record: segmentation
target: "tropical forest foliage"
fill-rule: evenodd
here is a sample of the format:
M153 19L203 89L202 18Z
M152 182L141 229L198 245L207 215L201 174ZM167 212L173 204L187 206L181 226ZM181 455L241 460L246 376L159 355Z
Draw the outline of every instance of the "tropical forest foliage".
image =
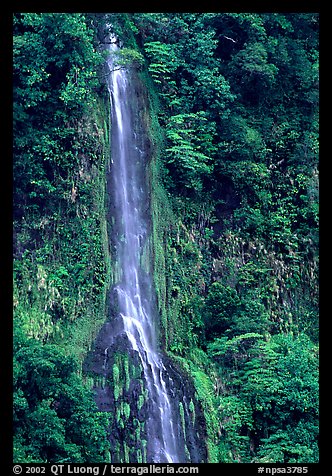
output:
M209 462L309 463L318 461L318 47L319 16L315 13L140 13L121 14L16 13L13 26L14 132L14 401L14 459L23 462L106 462L109 448L105 415L96 409L88 378L82 372L82 361L106 315L106 296L113 264L109 256L106 219L105 178L109 155L109 116L101 45L105 38L105 24L110 23L124 45L117 66L135 69L149 92L150 108L149 131L152 147L149 175L150 180L154 279L160 315L162 346L191 382L204 411Z

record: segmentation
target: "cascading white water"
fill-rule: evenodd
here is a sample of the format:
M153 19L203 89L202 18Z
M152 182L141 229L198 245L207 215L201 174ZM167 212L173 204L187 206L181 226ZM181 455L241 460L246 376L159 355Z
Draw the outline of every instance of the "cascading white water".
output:
M131 103L130 77L126 69L114 67L111 53L107 64L110 72L108 83L111 105L112 139L111 147L112 167L112 176L114 180L114 187L116 242L117 259L120 272L119 282L116 286L119 314L122 319L123 329L133 350L137 352L142 366L151 404L151 414L147 423L150 451L152 462L169 463L179 462L177 431L171 402L170 391L167 386L172 379L166 379L166 371L161 355L158 351L157 340L154 327L153 308L149 291L152 285L151 280L141 268L140 261L143 246L148 234L146 213L147 203L147 194L144 171L146 164L142 134L139 134L134 110ZM117 49L115 42L110 45L110 53ZM105 349L105 360L108 355Z

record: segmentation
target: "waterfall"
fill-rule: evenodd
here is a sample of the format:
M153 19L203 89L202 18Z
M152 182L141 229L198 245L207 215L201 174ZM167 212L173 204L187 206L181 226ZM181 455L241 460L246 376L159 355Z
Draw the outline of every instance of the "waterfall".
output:
M109 314L85 360L84 371L93 377L93 388L98 409L109 414L109 426L106 430L110 441L110 461L117 463L188 463L198 463L207 461L206 430L204 415L191 380L162 350L159 345L158 325L160 318L151 273L146 265L146 251L149 247L151 218L150 213L149 182L147 172L150 157L148 136L146 128L146 100L143 85L132 70L116 67L113 59L118 47L112 35L108 43L109 53L106 66L111 115L111 163L107 172L108 214L113 275L109 298Z
M135 111L129 73L126 69L114 68L111 53L107 64L110 71L108 85L111 104L111 119L112 129L111 148L113 185L114 189L115 228L116 232L115 242L120 278L115 290L117 294L118 310L122 320L123 329L133 350L138 354L144 373L144 377L148 391L151 411L147 422L149 454L153 462L175 463L180 461L178 450L184 443L177 441L178 422L171 404L171 391L168 387L171 381L167 374L158 346L154 323L154 310L152 304L151 278L141 269L140 262L143 247L148 235L146 210L148 206L148 195L145 175L146 159L142 134L136 121L137 111ZM115 43L110 45L111 51L117 48Z

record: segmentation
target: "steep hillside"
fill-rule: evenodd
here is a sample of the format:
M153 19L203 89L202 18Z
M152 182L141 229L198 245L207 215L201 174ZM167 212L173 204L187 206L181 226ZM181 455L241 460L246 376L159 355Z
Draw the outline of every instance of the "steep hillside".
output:
M159 346L178 383L191 397L178 407L184 436L187 420L200 429L207 462L309 463L318 461L318 201L318 45L319 19L316 13L134 13L128 14L16 13L13 26L14 80L14 230L14 459L18 462L109 462L115 453L118 462L146 462L146 429L141 417L149 402L138 364L119 348L110 361L111 377L106 381L93 374L89 361L106 327L112 325L116 304L110 291L118 273L112 232L114 226L109 177L112 172L110 108L104 68L108 23L119 39L118 67L130 69L145 108L139 116L146 131L149 234L141 260L144 271L151 274L155 288ZM112 405L103 413L94 400L93 386L106 384L112 395ZM129 391L136 387L136 413L130 412Z

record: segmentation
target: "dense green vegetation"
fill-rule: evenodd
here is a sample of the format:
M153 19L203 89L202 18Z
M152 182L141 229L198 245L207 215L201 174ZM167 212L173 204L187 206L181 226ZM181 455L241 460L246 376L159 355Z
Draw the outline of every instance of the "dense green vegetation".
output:
M164 329L166 347L191 375L206 413L210 460L230 462L318 462L318 158L318 16L314 14L247 14L242 13L164 14L132 14L137 43L146 56L150 76L155 86L151 101L161 129L152 178L156 254L155 279ZM151 135L158 137L154 128Z
M161 323L160 338L164 349L194 385L197 399L204 410L210 462L271 462L304 463L318 462L318 31L318 15L313 13L135 13L110 15L111 22L125 46L117 62L137 69L148 90L150 101L149 133L153 148L150 165L153 266ZM92 14L15 14L14 19L14 317L15 340L14 357L15 460L20 461L107 461L108 447L104 415L98 412L80 365L106 315L105 296L112 270L107 243L105 199L105 172L108 159L108 115L98 43L103 41L103 16Z
M15 336L14 359L14 458L18 461L42 462L53 461L104 461L108 445L106 436L104 415L98 412L90 389L80 377L82 360L105 317L105 294L110 279L104 203L105 169L108 158L108 119L107 102L103 100L97 75L102 59L94 47L94 33L89 18L81 14L14 14L13 64L14 84L14 228L14 326Z

